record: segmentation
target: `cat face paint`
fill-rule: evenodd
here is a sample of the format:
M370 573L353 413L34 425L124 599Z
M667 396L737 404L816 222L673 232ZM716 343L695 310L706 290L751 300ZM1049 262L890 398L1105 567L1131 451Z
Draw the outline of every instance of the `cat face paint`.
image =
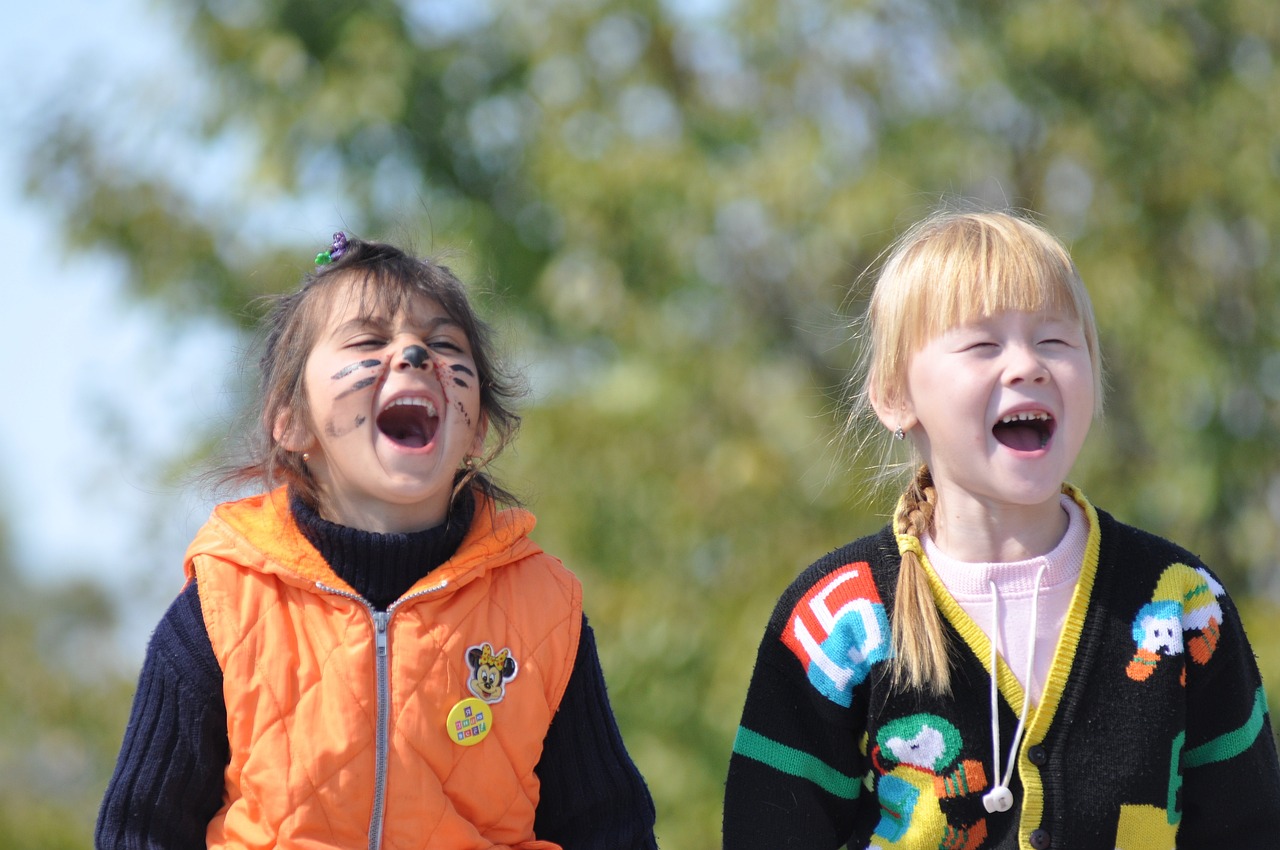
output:
M321 515L333 522L374 532L415 531L438 525L447 514L454 474L466 456L482 450L485 430L470 343L461 327L432 299L422 297L394 316L362 315L358 297L334 297L335 309L309 357L304 378L315 433L309 466L319 486Z

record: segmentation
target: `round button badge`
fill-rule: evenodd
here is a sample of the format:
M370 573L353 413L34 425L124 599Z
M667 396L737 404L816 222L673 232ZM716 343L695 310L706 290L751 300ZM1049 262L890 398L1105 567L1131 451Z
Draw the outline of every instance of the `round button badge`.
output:
M473 697L464 699L455 704L448 714L446 725L448 733L455 744L462 746L473 746L481 742L491 731L493 724L492 707L481 700Z

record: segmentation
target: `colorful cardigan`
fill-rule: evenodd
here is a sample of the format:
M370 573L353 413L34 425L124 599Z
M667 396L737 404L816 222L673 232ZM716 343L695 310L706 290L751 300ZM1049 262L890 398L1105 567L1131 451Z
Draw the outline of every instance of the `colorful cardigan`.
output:
M890 689L886 662L892 655L889 620L901 550L921 548L918 539L884 530L832 552L807 569L782 596L761 644L729 768L723 822L725 850L841 847L964 850L995 848L1142 850L1149 848L1273 848L1280 835L1280 768L1259 673L1237 613L1218 581L1195 557L1165 540L1124 525L1069 490L1085 508L1091 528L1085 559L1042 700L1029 714L1010 787L1015 801L1008 811L987 812L982 796L994 785L989 639L928 571L952 651L951 694L944 696ZM1023 696L1019 682L1001 660L998 666L1000 762L1007 762Z

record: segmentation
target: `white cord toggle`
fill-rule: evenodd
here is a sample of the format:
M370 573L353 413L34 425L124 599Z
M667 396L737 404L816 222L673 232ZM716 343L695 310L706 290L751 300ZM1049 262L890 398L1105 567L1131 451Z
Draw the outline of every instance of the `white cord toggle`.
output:
M1031 612L1029 648L1023 682L1024 697L1017 726L1012 741L1005 772L1001 775L997 672L998 642L1000 620L999 615L999 593L994 581L988 581L992 594L993 610L992 614L990 687L991 723L993 742L993 788L983 796L983 805L988 813L1007 812L1013 807L1013 795L1008 786L1011 779L1029 708L1038 621L1037 606L1042 578L1048 565L1043 565L1036 574Z
M990 813L1005 812L1011 809L1013 804L1013 796L1011 791L1003 785L998 785L982 797L985 810Z

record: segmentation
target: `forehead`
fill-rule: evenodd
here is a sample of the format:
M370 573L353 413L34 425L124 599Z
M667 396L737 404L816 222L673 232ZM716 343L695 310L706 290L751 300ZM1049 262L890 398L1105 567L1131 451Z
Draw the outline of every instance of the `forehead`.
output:
M399 324L406 323L419 326L444 321L450 324L459 324L437 298L407 285L390 285L376 279L349 277L332 284L324 294L325 302L322 306L325 317L323 324L329 331L354 322L375 325Z

